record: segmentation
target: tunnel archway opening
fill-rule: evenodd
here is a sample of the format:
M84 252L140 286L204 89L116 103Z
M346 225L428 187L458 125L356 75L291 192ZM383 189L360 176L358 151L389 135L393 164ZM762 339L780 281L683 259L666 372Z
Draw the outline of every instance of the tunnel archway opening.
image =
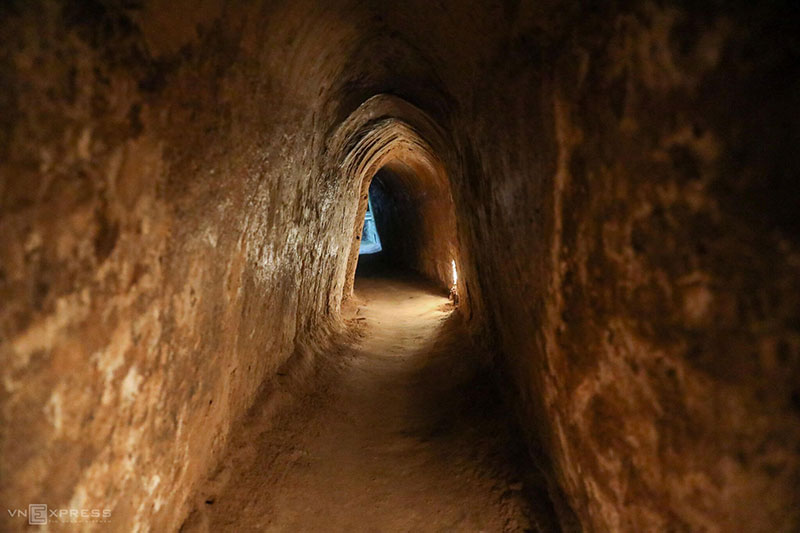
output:
M359 262L356 271L356 278L368 271L373 276L376 272L415 273L432 280L441 290L446 290L455 296L455 231L449 190L431 176L417 173L413 167L402 160L393 160L380 168L369 182L367 205L360 242ZM374 242L375 236L368 233L377 228L381 236L380 252L374 257L367 257L372 252L377 252ZM447 267L447 272L442 272L442 264Z
M369 182L361 234L355 237L359 245L359 254L355 274L356 278L368 272L370 276L382 275L418 275L432 282L441 290L455 295L453 269L457 253L455 225L449 182L442 168L426 168L413 160L394 159L388 162L373 175ZM375 236L369 233L377 229L380 236L380 250L374 244Z
M387 95L378 95L369 99L353 112L331 138L329 149L338 153L334 172L353 185L351 250L342 264L342 302L352 297L358 262L379 260L393 268L413 272L427 279L443 291L455 294L466 288L463 279L456 280L454 273L461 260L459 251L455 212L449 173L456 170L453 146L440 126L421 110L401 99ZM382 252L373 255L360 254L368 210L372 216L381 241Z

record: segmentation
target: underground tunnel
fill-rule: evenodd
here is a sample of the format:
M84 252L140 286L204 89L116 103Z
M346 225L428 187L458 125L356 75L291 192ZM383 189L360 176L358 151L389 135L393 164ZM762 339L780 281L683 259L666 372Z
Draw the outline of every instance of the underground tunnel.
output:
M504 1L250 0L8 0L0 9L0 531L450 531L796 533L800 527L800 230L797 225L800 16L793 2L636 2Z

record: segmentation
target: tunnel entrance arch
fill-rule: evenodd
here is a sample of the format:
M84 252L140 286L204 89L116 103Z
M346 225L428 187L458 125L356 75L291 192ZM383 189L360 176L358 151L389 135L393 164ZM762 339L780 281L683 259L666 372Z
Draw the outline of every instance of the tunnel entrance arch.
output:
M377 95L366 101L347 118L331 138L329 149L335 156L335 174L351 186L352 194L347 218L352 221L352 226L346 229L352 236L347 254L342 259L338 273L342 299L347 300L352 293L365 215L367 210L370 184L376 178L385 191L391 192L394 213L402 224L403 217L414 223L406 227L406 235L401 235L388 224L388 236L382 236L382 245L393 260L424 275L446 289L453 288L453 268L460 263L455 211L447 162L452 160L452 146L441 128L422 110L395 96ZM376 209L377 225L381 227L381 217L388 221L387 212Z

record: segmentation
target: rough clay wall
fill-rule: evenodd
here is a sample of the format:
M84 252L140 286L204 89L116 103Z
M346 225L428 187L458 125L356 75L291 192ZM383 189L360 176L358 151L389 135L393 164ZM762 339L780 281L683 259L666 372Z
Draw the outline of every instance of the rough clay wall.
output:
M41 500L60 505L114 507L114 525L169 530L180 524L192 483L212 466L231 420L243 412L257 389L294 350L295 342L337 310L357 212L352 187L326 171L325 139L360 104L378 92L398 95L431 115L452 140L452 150L441 155L452 182L460 247L460 290L469 294L474 327L495 339L535 455L570 503L585 531L795 531L798 527L798 378L798 229L793 218L797 194L797 16L774 4L739 8L714 4L693 10L678 1L587 9L583 2L457 2L433 8L427 0L402 3L298 0L289 2L145 1L143 5L90 2L14 2L1 7L0 266L2 386L1 486L3 501L17 507Z
M342 48L331 43L338 29L335 15L317 20L317 29L329 28L325 37L294 39L308 19L308 8L295 1L271 12L254 2L223 10L222 2L149 2L141 9L123 9L120 2L16 2L0 7L2 130L0 141L0 263L1 385L0 498L4 507L1 529L21 527L4 511L39 502L58 507L113 509L111 529L169 531L179 526L195 481L206 473L225 444L230 422L249 406L257 390L296 349L296 340L321 338L341 295L342 256L349 249L352 212L338 208L350 186L321 179L319 166L325 133L338 109L322 110L321 84L307 84L308 78L333 78ZM310 60L293 62L289 49Z
M644 2L631 9L588 12L569 8L529 19L535 26L520 26L490 69L478 77L477 102L453 128L464 138L465 180L456 199L469 236L461 246L474 254L470 273L481 281L481 297L521 400L535 452L550 458L552 471L586 531L709 531L788 532L800 530L800 330L800 260L796 214L798 193L798 16L796 8L781 9L776 2L758 7L693 9Z

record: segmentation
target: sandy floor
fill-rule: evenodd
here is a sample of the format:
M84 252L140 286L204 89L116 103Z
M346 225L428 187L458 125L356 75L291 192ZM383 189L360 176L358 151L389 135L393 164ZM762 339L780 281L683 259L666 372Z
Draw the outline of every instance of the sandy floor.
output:
M445 296L412 279L359 278L354 319L361 331L353 343L338 347L335 356L321 361L324 367L306 393L297 395L277 412L269 393L256 405L234 438L218 472L201 488L198 506L184 526L184 531L381 532L485 531L490 532L536 530L529 520L522 480L516 477L513 457L521 454L512 437L479 357L469 348L460 319Z

